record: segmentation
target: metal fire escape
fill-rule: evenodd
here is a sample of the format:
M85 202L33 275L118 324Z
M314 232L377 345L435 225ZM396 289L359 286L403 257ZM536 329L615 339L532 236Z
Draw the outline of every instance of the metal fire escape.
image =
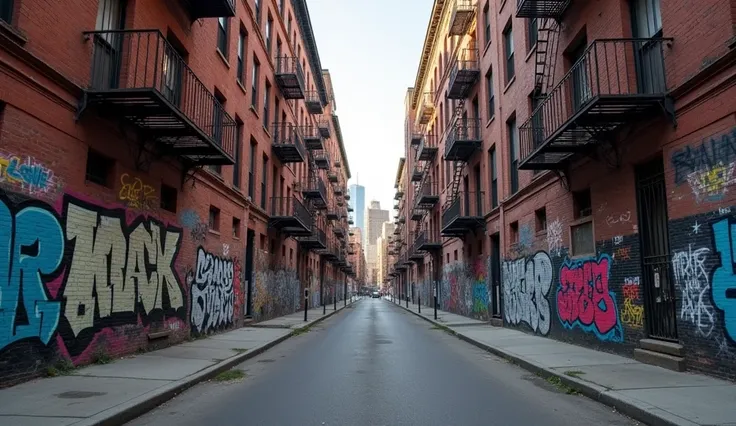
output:
M554 77L558 55L560 22L556 19L552 18L542 18L538 20L538 35L535 56L535 97L539 100L546 98L554 82Z

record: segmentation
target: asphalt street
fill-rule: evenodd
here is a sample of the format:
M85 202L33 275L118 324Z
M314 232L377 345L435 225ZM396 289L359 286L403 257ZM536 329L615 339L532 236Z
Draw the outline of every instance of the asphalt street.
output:
M153 411L134 421L129 425L185 426L192 425L360 426L439 425L443 426L506 425L632 425L637 423L605 406L579 395L569 395L560 387L454 337L383 299L365 299L312 328L309 332L294 337L237 367L246 373L243 379L227 382L210 381L196 386Z

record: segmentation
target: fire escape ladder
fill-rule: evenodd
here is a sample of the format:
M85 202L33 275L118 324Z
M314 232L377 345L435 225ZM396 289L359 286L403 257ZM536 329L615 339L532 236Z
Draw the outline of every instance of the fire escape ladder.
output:
M560 26L557 20L550 18L540 19L535 56L535 86L538 96L542 97L546 96L554 83L554 77L556 66L558 47L559 49L559 32Z
M465 161L454 161L453 165L454 169L453 174L453 179L451 183L450 201L456 200L459 195L459 191L460 183L462 179L464 170L466 163ZM464 109L465 99L460 99L456 107L455 112L455 120L461 120Z
M314 150L308 150L308 171L307 181L306 185L311 185L313 181L317 186L318 170L314 154ZM306 205L307 209L312 216L315 220L318 213L317 208L314 200L308 199ZM301 184L303 188L306 183L303 182Z

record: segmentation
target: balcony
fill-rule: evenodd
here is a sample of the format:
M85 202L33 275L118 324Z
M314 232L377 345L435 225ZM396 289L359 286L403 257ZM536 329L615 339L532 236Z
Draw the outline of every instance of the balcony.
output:
M299 128L307 150L323 150L323 138L317 127L310 125L306 125Z
M423 219L426 212L425 210L414 208L411 212L411 220L414 221L420 221Z
M453 8L448 30L449 34L453 36L467 34L475 14L476 6L476 0L455 0L453 3Z
M429 210L435 207L439 201L439 192L437 182L427 179L421 183L417 191L416 200L416 205L417 209Z
M420 230L414 243L416 250L428 252L436 252L442 250L442 241L439 233L428 230L426 226L422 226Z
M276 83L285 99L305 99L305 93L304 74L298 58L287 56L275 57L276 65L275 77Z
M268 226L278 230L284 235L289 236L308 236L312 234L313 218L304 205L295 197L271 197L269 216L270 215Z
M483 191L477 192L460 192L454 200L450 200L445 203L442 215L442 223L441 236L456 237L464 236L467 232L477 230L485 225L483 204L484 198Z
M335 160L334 163L334 167L337 168L341 168L341 161L339 160Z
M327 239L327 247L319 251L319 254L322 260L331 262L337 259L337 251L334 241Z
M436 157L438 150L438 148L434 142L434 135L429 135L422 140L419 146L417 153L417 161L433 161Z
M467 162L482 145L482 139L479 119L469 118L464 118L458 119L456 118L451 126L448 130L445 142L445 161L462 161Z
M337 237L341 239L345 238L345 233L344 229L340 226L336 226L332 228L335 235Z
M78 117L88 108L93 108L102 116L124 119L145 134L148 140L156 141L161 152L180 157L195 165L225 165L234 164L234 149L236 134L236 123L214 96L188 66L159 30L119 30L115 31L92 31L83 33L87 40L92 40L91 74L84 91L84 96L77 113Z
M351 218L349 218L347 222L349 226L350 225L354 225L354 220Z
M517 0L517 6L516 17L521 18L528 18L532 19L539 18L551 18L559 21L571 3L571 0Z
M416 129L410 134L410 145L413 146L417 146L421 143L424 138L424 132Z
M333 171L329 171L328 174L328 181L331 183L336 183L338 182L338 178L337 174Z
M398 188L395 194L394 199L395 200L400 200L404 195L404 194L403 190L399 189Z
M344 197L345 200L348 201L351 199L350 193L349 192L345 192Z
M272 150L276 157L283 163L301 163L305 161L306 157L306 151L302 141L301 135L296 126L290 123L282 122L278 122L273 124L271 128L272 142Z
M347 210L349 212L354 212L354 210L352 206L348 205Z
M663 45L668 39L608 39L594 41L585 51L582 56L533 112L531 117L519 127L520 151L520 169L564 169L575 155L589 153L603 142L615 138L615 133L622 126L650 119L664 111L674 121L674 114L672 103L667 94Z
M330 207L327 212L326 217L329 221L330 220L334 221L339 220L340 216L338 209L334 207Z
M409 252L408 260L411 261L419 263L419 262L423 262L425 254L424 253L419 251L416 246L416 239L415 241L411 246Z
M424 169L420 167L416 166L412 168L411 181L412 182L419 182L423 179L424 175Z
M428 92L422 95L419 101L419 113L418 122L423 125L427 124L431 118L434 113L435 109L434 100L434 93Z
M307 184L302 189L302 195L304 199L311 200L316 208L323 209L327 207L327 188L322 178L318 176L311 176Z
M461 50L457 59L455 59L450 75L447 99L466 99L479 80L480 76L480 72L478 56L478 49L472 48L466 48Z
M307 111L311 114L323 114L323 107L319 91L313 90L311 91L307 91L305 95L305 104Z
M325 231L314 225L311 230L311 234L307 236L297 237L297 239L301 247L310 250L323 250L327 248L327 237Z
M203 18L235 17L235 7L234 0L182 0L189 14L190 18L194 21Z
M329 157L325 151L321 150L317 150L313 152L313 156L315 164L318 169L326 170L330 170L330 161Z
M334 194L338 196L342 196L344 191L342 186L340 185L336 185L333 190Z
M318 121L317 127L318 127L320 132L324 138L329 138L331 134L331 129L329 119L324 117L322 117L318 119Z

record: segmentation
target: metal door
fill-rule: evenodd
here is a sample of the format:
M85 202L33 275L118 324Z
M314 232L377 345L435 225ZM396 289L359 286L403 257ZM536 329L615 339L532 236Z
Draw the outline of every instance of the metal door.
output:
M677 341L675 297L669 246L667 202L663 158L660 156L651 161L636 167L636 187L642 269L642 281L647 332L651 338Z

